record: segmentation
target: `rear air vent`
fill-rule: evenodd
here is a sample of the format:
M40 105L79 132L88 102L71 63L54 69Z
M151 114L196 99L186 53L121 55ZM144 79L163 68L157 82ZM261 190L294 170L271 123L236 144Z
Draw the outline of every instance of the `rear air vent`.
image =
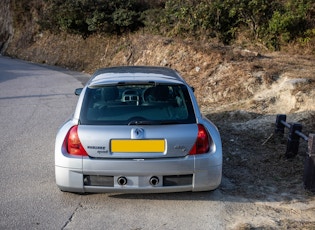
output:
M84 186L99 186L110 187L114 187L114 177L112 176L107 176L89 175L84 175Z
M163 186L177 186L192 185L192 181L193 175L173 175L169 176L164 176L163 179Z

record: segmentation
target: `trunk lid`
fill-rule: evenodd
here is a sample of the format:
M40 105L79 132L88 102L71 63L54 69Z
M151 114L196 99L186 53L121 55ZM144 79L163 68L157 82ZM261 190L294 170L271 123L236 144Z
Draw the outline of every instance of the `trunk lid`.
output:
M142 159L147 158L158 158L181 157L188 155L196 140L198 129L197 124L170 124L168 125L105 125L101 126L91 125L79 125L78 132L79 137L84 148L90 157L97 158L138 158Z

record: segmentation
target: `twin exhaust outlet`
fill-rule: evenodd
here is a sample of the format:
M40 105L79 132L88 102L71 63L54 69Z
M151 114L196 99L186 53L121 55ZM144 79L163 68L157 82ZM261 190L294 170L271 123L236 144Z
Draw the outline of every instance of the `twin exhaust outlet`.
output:
M152 176L149 180L150 185L155 186L159 184L159 178L156 176ZM121 186L122 186L126 185L128 181L126 177L122 176L117 179L117 183Z

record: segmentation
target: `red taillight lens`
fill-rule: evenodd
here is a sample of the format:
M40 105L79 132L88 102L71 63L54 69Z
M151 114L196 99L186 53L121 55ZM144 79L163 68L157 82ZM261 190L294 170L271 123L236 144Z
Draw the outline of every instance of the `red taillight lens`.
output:
M190 151L189 154L191 155L207 153L208 152L210 147L209 143L209 139L210 139L208 134L204 126L200 124L198 124L198 130L197 139L194 145Z
M73 126L68 133L67 138L66 136L67 149L68 153L72 155L84 156L88 156L88 155L81 143L81 142L78 135L78 126Z

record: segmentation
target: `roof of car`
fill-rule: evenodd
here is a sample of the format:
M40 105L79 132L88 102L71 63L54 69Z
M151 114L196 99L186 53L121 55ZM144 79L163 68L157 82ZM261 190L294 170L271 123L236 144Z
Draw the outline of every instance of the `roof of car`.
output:
M102 68L96 71L92 76L88 84L89 86L95 85L110 84L114 84L118 82L156 82L163 83L168 82L179 83L186 83L183 78L179 75L177 71L170 68L165 67L153 66L118 66L116 67Z

